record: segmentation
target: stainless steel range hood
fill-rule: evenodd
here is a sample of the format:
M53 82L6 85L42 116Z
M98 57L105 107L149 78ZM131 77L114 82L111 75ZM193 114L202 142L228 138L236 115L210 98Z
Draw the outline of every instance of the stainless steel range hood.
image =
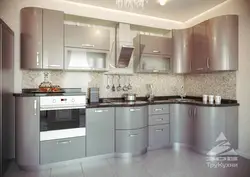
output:
M131 37L130 34L130 25L128 24L119 23L116 29L116 51L116 67L119 68L123 68L128 67L134 50L133 42Z

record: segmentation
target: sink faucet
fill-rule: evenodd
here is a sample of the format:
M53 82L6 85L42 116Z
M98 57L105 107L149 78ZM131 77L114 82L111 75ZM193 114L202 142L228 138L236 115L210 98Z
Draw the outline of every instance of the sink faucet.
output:
M182 100L185 96L186 98L186 92L185 94L184 86L181 86L180 94L179 95L181 98Z
M148 94L146 96L148 97L148 101L153 101L154 97L153 92L153 85L151 84L147 84Z

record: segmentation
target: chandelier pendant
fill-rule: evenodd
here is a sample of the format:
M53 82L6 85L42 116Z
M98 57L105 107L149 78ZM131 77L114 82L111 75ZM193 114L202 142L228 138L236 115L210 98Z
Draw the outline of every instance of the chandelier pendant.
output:
M134 7L139 8L143 8L146 3L148 3L149 0L116 0L116 4L117 4L119 8L124 8L122 7L133 9Z

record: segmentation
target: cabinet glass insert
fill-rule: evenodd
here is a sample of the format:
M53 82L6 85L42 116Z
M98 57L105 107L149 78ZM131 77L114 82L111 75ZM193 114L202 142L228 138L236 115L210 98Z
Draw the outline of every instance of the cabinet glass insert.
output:
M156 56L146 55L142 55L140 63L140 67L141 71L168 71L170 70L170 66L171 58L166 56Z
M66 49L65 62L65 68L68 69L105 69L106 67L106 63L107 53L102 51L94 51L82 49L72 48L68 48Z

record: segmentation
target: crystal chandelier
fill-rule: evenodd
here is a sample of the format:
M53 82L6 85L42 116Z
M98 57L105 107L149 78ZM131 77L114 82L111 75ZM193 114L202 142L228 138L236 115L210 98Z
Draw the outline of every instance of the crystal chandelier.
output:
M148 0L116 0L116 4L117 4L119 8L125 7L126 8L135 8L133 7L139 8L139 7L143 8L146 3L148 3Z

